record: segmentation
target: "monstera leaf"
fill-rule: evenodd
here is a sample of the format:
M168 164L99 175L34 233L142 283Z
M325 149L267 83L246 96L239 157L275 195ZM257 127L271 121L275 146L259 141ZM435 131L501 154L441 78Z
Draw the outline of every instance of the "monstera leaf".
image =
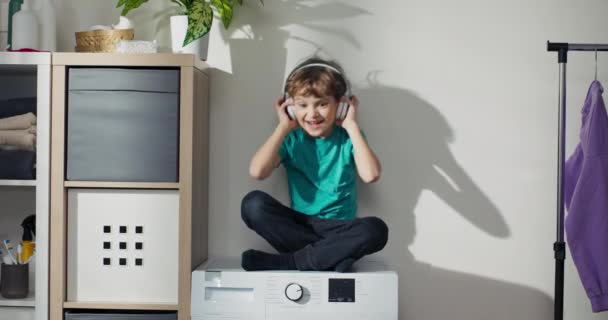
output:
M149 0L118 0L116 7L117 8L124 6L124 7L121 13L122 16L125 16L130 10L135 9L142 5L144 3L148 1Z
M188 26L186 36L183 43L183 47L187 45L193 41L200 38L209 32L212 24L213 18L213 11L209 3L204 0L195 0L190 7L187 12L188 18Z

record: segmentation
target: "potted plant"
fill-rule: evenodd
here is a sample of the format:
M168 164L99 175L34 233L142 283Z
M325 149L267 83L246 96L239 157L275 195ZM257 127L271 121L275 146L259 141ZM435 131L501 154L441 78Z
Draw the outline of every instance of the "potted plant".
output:
M179 6L180 14L171 16L170 23L173 52L192 53L197 54L201 59L206 60L206 49L208 42L208 37L205 37L203 44L200 39L208 34L212 25L214 10L215 9L225 28L228 29L233 17L233 13L234 1L241 5L243 0L169 0ZM124 16L134 9L137 8L149 0L118 0L117 8L123 7L121 14ZM263 0L260 0L263 6Z

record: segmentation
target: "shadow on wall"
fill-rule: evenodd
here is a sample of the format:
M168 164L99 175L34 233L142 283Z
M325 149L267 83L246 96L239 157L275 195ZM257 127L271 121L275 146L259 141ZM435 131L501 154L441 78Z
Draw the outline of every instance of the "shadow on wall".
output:
M399 272L400 290L400 319L461 320L515 319L520 320L549 319L552 313L552 299L537 289L484 277L442 269L416 260L409 250L416 233L414 209L423 190L432 191L474 226L494 237L507 238L510 232L504 219L496 207L457 162L449 148L453 135L448 123L435 107L424 101L408 90L387 86L372 85L352 90L361 98L360 118L372 145L382 160L384 176L379 184L360 186L360 212L373 212L385 220L391 229L389 243L381 254L391 268ZM289 23L303 26L338 37L358 48L356 38L345 29L316 26L315 21L350 17L370 13L343 3L326 4L315 7L305 6L298 1L268 1L262 10L244 10L236 15L235 28L255 23L248 39L231 39L227 33L222 33L230 47L233 75L215 69L212 74L211 117L212 147L212 198L213 226L238 225L242 226L235 240L239 248L231 248L232 252L248 248L260 238L251 231L246 231L239 214L241 197L253 189L262 189L284 200L288 199L283 169L266 181L245 183L243 177L247 176L250 157L276 125L276 117L271 104L280 96L286 71L287 51L285 47L288 40L294 40L290 33L279 28ZM219 231L211 229L211 239L223 239ZM229 89L230 94L225 94L212 87ZM314 39L296 38L315 45ZM259 245L259 249L269 250L269 245ZM373 106L373 112L365 109L366 105ZM480 262L486 257L479 253Z
M431 191L468 221L481 230L494 237L507 238L510 233L506 222L496 207L485 195L457 162L449 148L453 135L448 123L436 108L405 89L382 86L372 86L367 88L355 89L361 100L360 116L365 125L370 142L382 160L384 173L381 182L376 185L362 185L360 191L361 212L378 212L390 227L390 238L387 246L381 254L399 274L400 288L400 318L472 320L497 319L516 319L521 320L548 319L552 314L552 298L536 289L484 277L439 268L416 260L408 248L413 242L416 232L414 211L421 193L426 190ZM457 246L454 240L454 250L467 250ZM485 256L480 251L478 260L483 261ZM365 110L363 106L373 106L373 110ZM381 143L389 138L392 143Z

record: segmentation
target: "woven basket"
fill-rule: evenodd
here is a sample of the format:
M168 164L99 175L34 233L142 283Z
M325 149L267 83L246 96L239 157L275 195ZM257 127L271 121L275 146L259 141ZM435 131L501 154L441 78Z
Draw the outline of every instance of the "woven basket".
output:
M134 36L134 29L118 29L116 30L103 30L83 31L75 33L76 39L76 43L75 52L115 52L117 43L122 40L133 40Z

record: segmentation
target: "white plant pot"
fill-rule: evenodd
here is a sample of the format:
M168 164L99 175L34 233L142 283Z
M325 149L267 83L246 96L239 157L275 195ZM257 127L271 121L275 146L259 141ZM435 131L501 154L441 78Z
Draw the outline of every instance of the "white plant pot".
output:
M187 32L188 20L186 15L170 16L170 25L172 49L173 53L185 53L194 54L201 60L207 60L207 55L209 40L209 34L206 35L192 42L186 46L182 46L184 40Z

